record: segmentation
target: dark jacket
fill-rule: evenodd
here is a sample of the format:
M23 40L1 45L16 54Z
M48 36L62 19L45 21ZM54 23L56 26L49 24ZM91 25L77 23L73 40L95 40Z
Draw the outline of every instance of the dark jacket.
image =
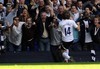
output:
M24 23L22 26L22 43L26 42L31 39L35 40L36 34L36 27L37 26L33 25L29 28L28 29Z
M44 30L43 24L41 18L38 18L37 23L37 33L38 37L36 38L40 38L38 39L42 38L42 37ZM50 33L49 26L53 19L53 17L48 17L46 18L45 27L48 33L48 36L50 36Z
M80 22L80 31L79 36L79 40L82 46L83 44L84 46L85 40L85 30L87 30L89 33L92 25L92 23L90 19L82 18L84 19L82 19L78 22ZM89 28L86 29L85 27L84 21L82 20L84 20L88 21L89 25Z
M92 26L92 28L90 32L91 32L91 34L93 42L100 44L100 27L96 35L94 35L96 26Z

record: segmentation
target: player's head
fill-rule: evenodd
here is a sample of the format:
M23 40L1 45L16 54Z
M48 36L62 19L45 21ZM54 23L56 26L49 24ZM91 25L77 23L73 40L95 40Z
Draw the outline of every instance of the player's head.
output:
M63 15L63 19L70 19L70 15L69 11L64 11Z

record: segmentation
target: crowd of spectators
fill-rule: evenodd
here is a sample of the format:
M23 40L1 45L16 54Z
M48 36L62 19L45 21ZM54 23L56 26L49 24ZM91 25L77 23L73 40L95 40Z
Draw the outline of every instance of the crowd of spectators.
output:
M95 54L95 51L100 51L100 0L0 0L0 48L1 52L3 50L6 52L10 51L15 53L21 51L51 51L54 55L57 53L56 50L62 43L62 36L59 30L59 24L63 19L64 18L63 14L66 10L67 11L70 13L70 19L75 21L75 23L80 25L80 31L78 31L74 28L73 30L74 34L73 33L74 38L72 46L69 48L73 51L92 51L90 52L94 54L92 56L96 55Z

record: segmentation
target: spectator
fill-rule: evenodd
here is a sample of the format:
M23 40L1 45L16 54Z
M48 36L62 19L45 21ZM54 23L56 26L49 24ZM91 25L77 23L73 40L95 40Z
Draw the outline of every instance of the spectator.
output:
M19 20L23 22L26 22L28 20L26 19L30 17L30 16L27 9L24 8L20 16L19 15Z
M46 5L45 8L45 12L47 13L47 17L53 16L54 14L54 12L52 8L48 5Z
M13 10L13 6L10 2L7 6L5 19L5 22L9 22L10 24L9 23L10 27L13 23L13 18L17 15L17 11L18 7L16 6ZM7 30L5 35L6 35L5 45L7 46L6 49L8 52L9 50L9 45L8 34L8 30Z
M91 61L95 61L95 56L93 59L93 55L95 55L95 52L92 38L90 34L90 31L91 27L93 24L91 20L91 16L90 12L91 12L89 9L89 8L86 8L86 9L84 16L85 17L80 20L80 41L82 48L82 50L89 51L91 51ZM89 10L87 12L87 9Z
M35 17L35 16L39 17L36 15L36 11L38 7L38 4L33 0L31 0L31 1L28 7L28 11L31 18L32 16L32 21L36 20Z
M59 5L58 8L58 13L57 17L59 22L62 21L62 15L65 10L63 6L64 5Z
M20 16L23 11L23 9L27 9L28 11L28 8L26 4L25 5L25 0L19 0L19 2L17 3L19 3L18 7L17 16Z
M90 0L87 0L83 5L83 9L85 9L87 7L91 7L92 8L93 7L93 3L92 2L94 1Z
M73 6L72 4L70 13L72 18L76 23L79 19L80 15L80 13L78 11L76 6L74 4Z
M53 17L51 16L52 17L47 17L47 16L46 12L42 12L40 16L41 17L37 19L37 29L38 35L37 33L39 41L40 51L50 51L50 41L49 39L50 35L49 37L50 33L49 35L50 31L49 28L50 22L52 22Z
M18 7L16 6L13 10L13 6L10 2L7 6L6 12L5 21L9 21L7 22L12 23L9 25L12 25L13 21L13 18L17 15L17 11Z
M92 40L90 34L89 28L90 28L92 24L91 20L91 16L93 19L91 12L89 8L87 7L85 10L83 17L84 16L81 20L80 18L80 30L81 28L80 35L80 41L82 48L83 51L84 49L84 48L85 45L83 44L87 43L88 45L92 45L91 42L92 44ZM89 47L90 47L92 46L88 46L85 48ZM87 49L90 50L89 48Z
M93 5L93 11L95 15L100 15L100 1L99 0L95 0L93 3L94 7Z
M9 40L10 44L9 42L10 47L10 51L13 51L15 53L19 51L20 51L21 44L22 34L22 24L23 26L24 22L19 22L19 18L18 17L14 17L13 19L13 23L11 27L9 27L9 38L8 36Z
M78 1L77 4L77 8L79 12L79 13L83 13L84 12L83 7L83 2L82 1Z
M65 3L66 9L67 10L69 11L71 7L72 3L72 0L66 0L66 5Z
M54 22L50 24L50 45L51 43L50 50L51 51L54 61L57 62L61 62L63 58L62 57L61 53L59 52L59 48L61 44L61 34L59 30L58 29L58 23L56 18L54 18L53 21Z
M57 16L58 12L57 9L58 11L58 7L60 4L58 1L60 0L53 0L52 3L53 7L52 5L55 15L56 14Z
M26 23L22 25L22 51L28 51L28 47L29 49L29 51L34 51L34 43L36 35L35 36L36 32L36 23L32 23L32 18L27 18L27 19Z
M38 10L39 8L39 13L46 11L45 10L45 4L44 0L39 0L38 5L39 3ZM39 15L40 17L40 14Z
M91 35L94 43L95 49L96 51L100 51L100 16L95 16L93 20L94 25L93 26L91 29Z

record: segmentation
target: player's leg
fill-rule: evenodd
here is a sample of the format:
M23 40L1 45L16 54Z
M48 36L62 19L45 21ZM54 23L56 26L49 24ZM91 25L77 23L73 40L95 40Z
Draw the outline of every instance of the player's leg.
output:
M72 44L74 42L63 42L63 45L65 49L64 50L62 54L62 56L63 56L65 61L68 62L68 60L72 59L71 58L69 54L69 48Z

